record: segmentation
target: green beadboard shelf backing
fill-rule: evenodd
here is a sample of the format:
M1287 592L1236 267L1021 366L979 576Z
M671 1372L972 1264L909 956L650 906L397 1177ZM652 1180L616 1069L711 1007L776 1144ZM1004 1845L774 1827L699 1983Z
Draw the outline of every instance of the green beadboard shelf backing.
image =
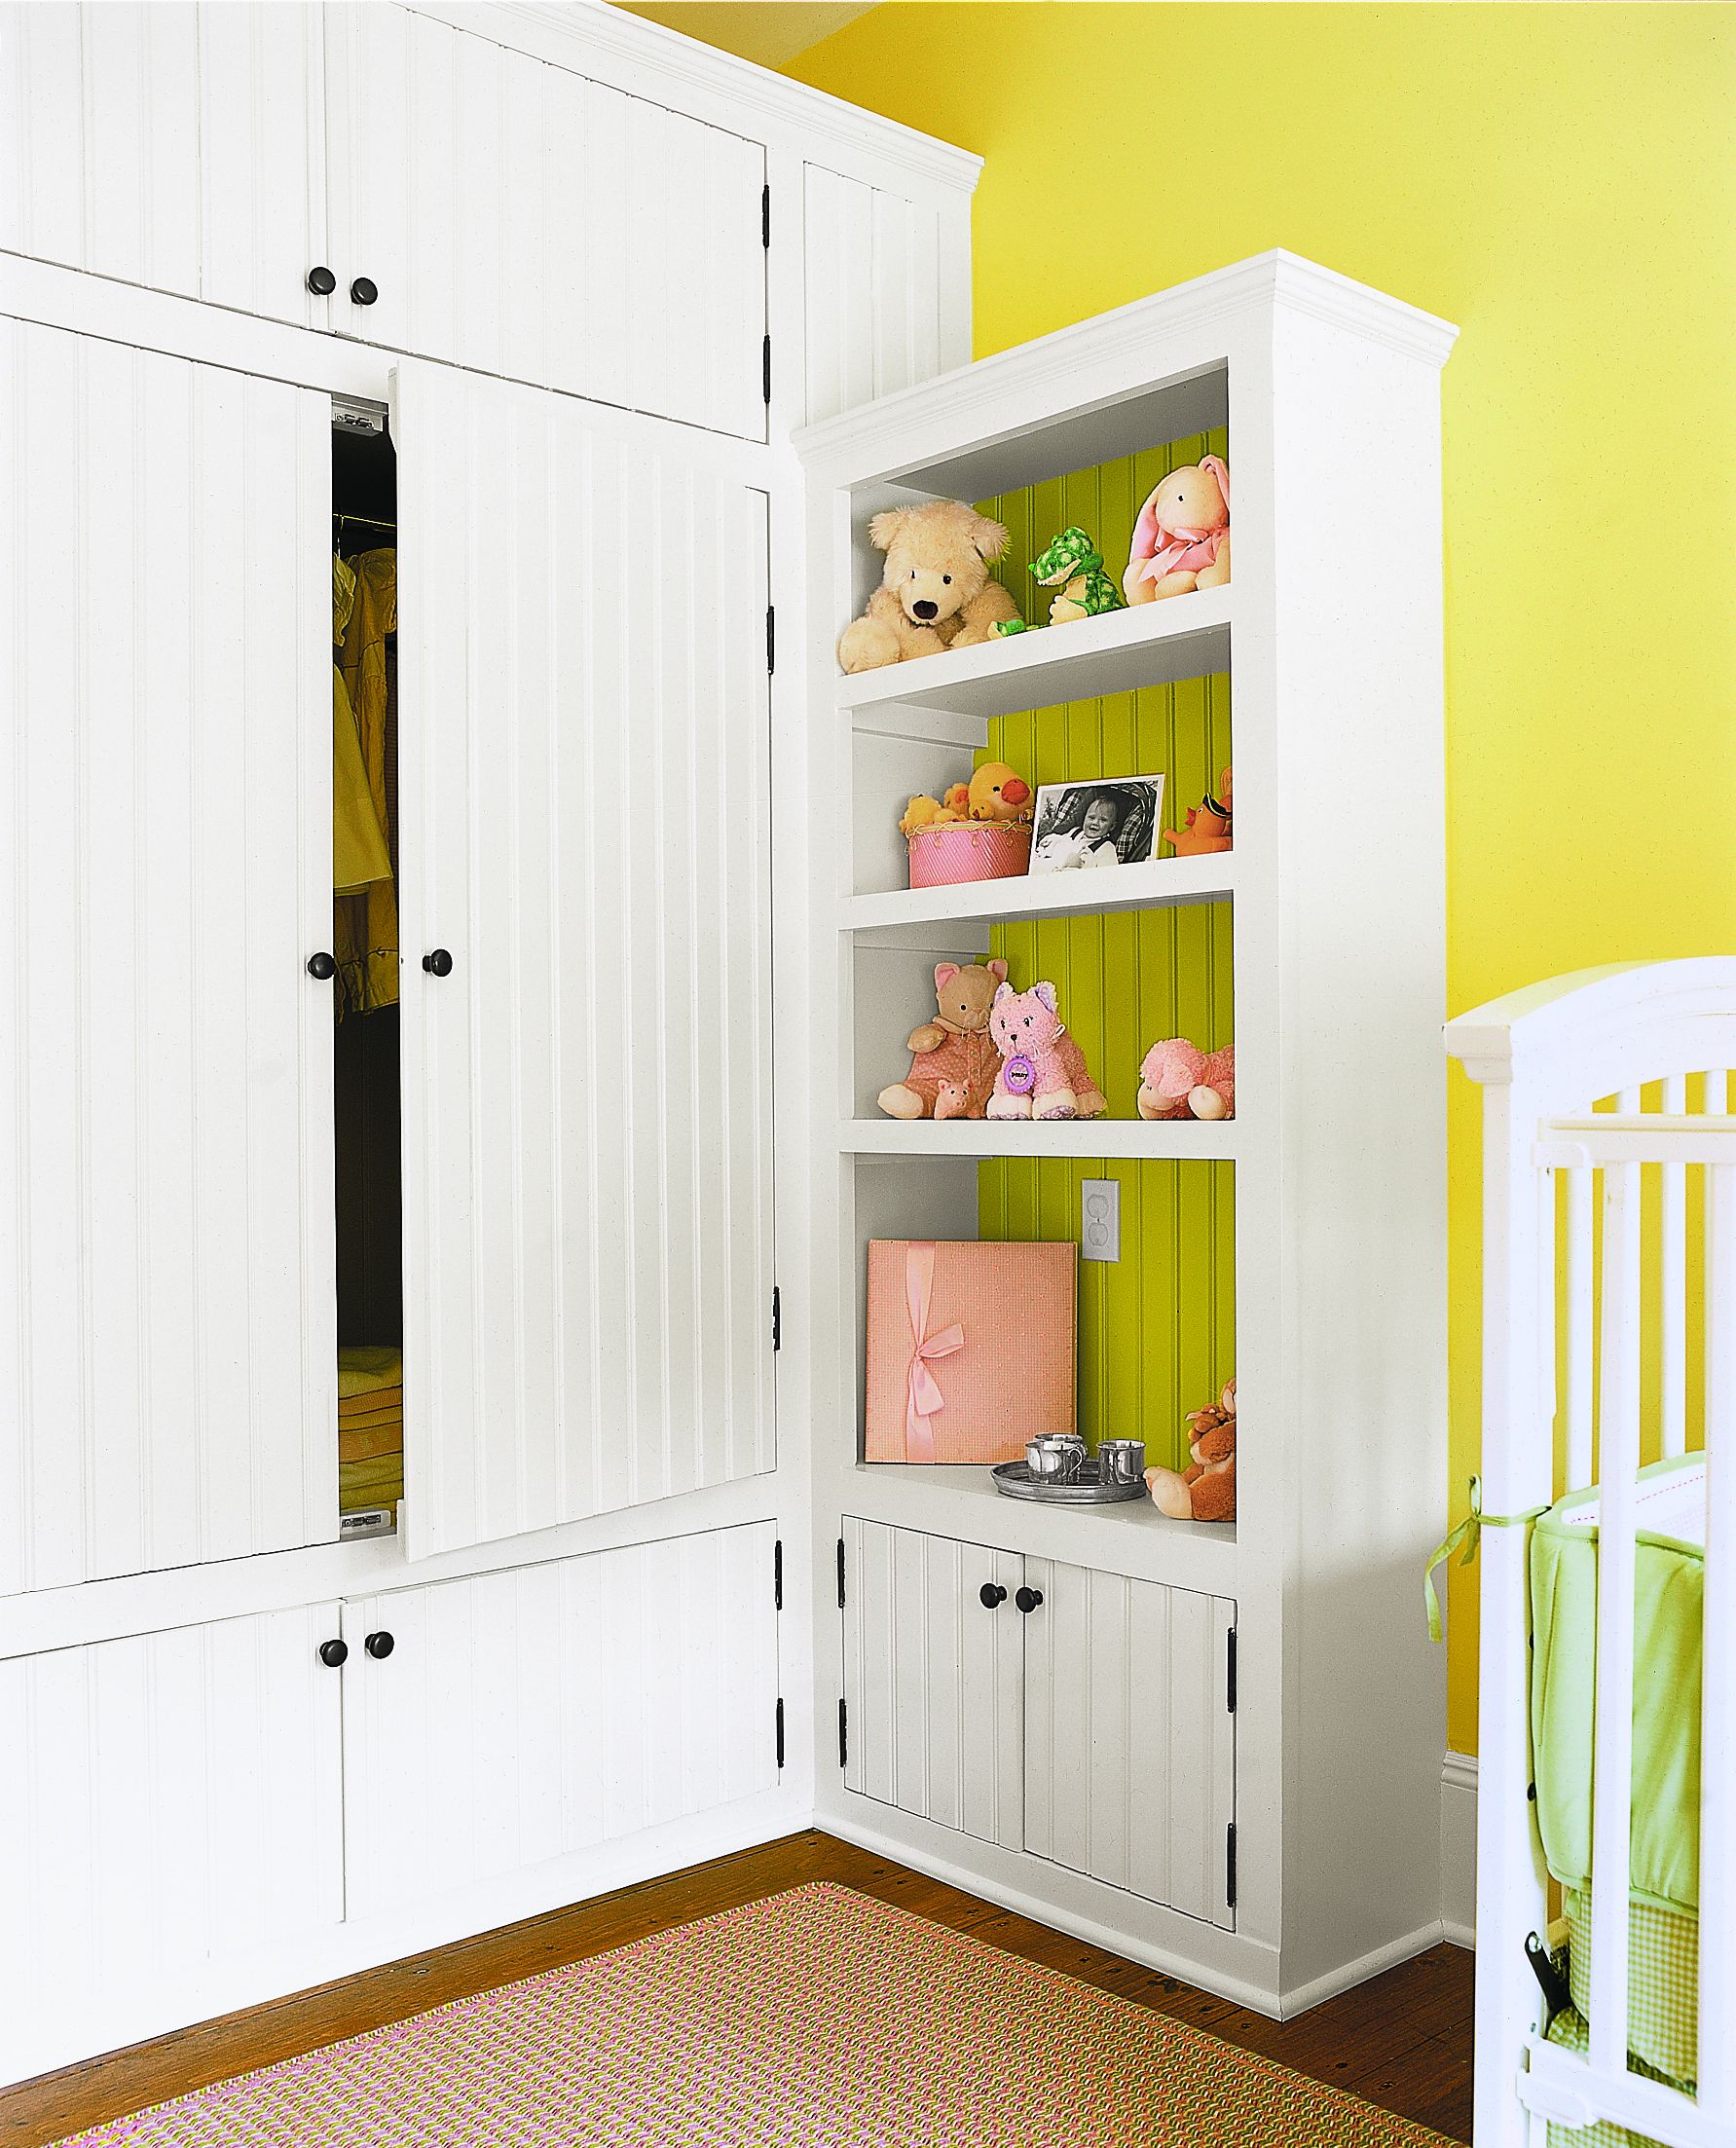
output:
M979 1166L979 1229L984 1240L1079 1239L1082 1179L1114 1177L1121 1185L1121 1260L1079 1264L1078 1425L1093 1447L1101 1437L1143 1437L1150 1462L1186 1462L1186 1414L1209 1402L1235 1371L1234 1167L1230 1163L1003 1159ZM991 951L1008 959L1016 985L1053 980L1062 1013L1118 1118L1134 1116L1139 1062L1152 1042L1180 1033L1207 1050L1233 1041L1232 932L1228 904L997 925L990 935ZM1163 826L1176 827L1232 760L1230 678L1222 674L996 719L982 759L1004 759L1035 785L1128 773L1165 776ZM1089 531L1117 577L1127 561L1134 518L1147 494L1171 467L1229 450L1221 429L979 503L1012 532L1007 554L993 570L1032 620L1044 619L1049 599L1028 574L1028 563L1058 531L1075 524Z

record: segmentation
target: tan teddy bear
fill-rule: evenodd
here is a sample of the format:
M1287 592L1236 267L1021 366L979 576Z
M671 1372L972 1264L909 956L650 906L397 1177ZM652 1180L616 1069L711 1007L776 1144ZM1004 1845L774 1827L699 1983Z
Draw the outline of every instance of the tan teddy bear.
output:
M986 562L1000 557L1008 542L1008 531L961 501L942 501L876 513L869 523L870 541L887 554L881 585L840 639L837 655L843 672L851 674L990 640L995 622L1019 616L1012 595L988 577Z
M1001 1057L987 1028L995 992L1006 982L1008 964L999 958L979 964L940 963L934 973L938 1007L936 1020L918 1026L905 1041L913 1058L906 1079L879 1092L879 1109L898 1119L984 1117Z

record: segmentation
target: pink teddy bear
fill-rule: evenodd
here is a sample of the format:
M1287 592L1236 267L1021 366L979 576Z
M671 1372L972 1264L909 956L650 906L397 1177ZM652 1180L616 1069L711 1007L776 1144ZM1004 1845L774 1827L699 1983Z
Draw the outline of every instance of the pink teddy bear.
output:
M1167 1120L1191 1116L1201 1121L1218 1121L1235 1116L1235 1052L1233 1046L1204 1055L1185 1038L1174 1038L1154 1044L1141 1064L1141 1085L1136 1098L1139 1116L1146 1120Z
M1108 1102L1090 1077L1083 1053L1058 1017L1055 985L1044 981L1022 994L1004 982L996 992L990 1016L990 1030L1003 1059L986 1111L989 1119L1091 1119L1105 1114Z

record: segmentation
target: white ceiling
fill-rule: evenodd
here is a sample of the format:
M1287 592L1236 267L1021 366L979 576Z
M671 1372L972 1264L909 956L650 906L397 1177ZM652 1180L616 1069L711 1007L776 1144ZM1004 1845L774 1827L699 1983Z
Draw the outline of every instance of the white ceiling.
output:
M777 68L868 11L876 0L615 0L628 11L766 67Z

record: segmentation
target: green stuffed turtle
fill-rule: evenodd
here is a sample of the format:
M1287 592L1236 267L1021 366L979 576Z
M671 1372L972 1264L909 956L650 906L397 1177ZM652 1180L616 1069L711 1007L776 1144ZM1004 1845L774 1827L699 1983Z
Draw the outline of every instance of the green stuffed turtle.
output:
M1063 623L1127 608L1122 591L1103 570L1103 559L1088 533L1074 525L1059 534L1029 567L1044 587L1058 589L1050 609L1051 624ZM1024 619L995 621L993 631L1001 637L1030 630Z
M1043 586L1059 590L1050 607L1050 623L1056 624L1125 609L1125 598L1114 580L1103 572L1103 559L1090 536L1076 525L1061 532L1029 567Z

